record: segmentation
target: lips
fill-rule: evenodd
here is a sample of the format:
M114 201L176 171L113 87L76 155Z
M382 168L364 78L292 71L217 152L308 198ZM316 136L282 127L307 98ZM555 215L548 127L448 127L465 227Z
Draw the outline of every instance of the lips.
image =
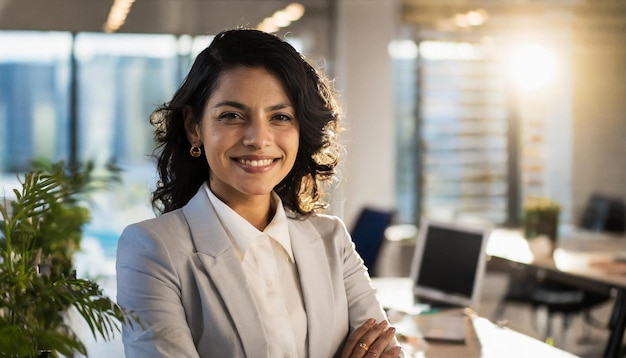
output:
M243 159L241 158L236 160L243 165L251 167L263 167L271 165L274 161L273 159L261 159L257 160Z
M232 159L240 168L249 173L263 173L271 170L276 164L280 158L273 157L269 156L251 156L247 155L249 156L233 157Z

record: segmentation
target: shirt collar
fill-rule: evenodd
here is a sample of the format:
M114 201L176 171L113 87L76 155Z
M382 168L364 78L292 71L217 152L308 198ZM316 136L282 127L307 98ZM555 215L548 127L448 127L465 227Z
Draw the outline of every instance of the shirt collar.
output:
M282 202L275 192L271 192L271 200L276 209L274 216L266 228L261 232L222 201L210 190L208 183L205 183L204 187L209 199L217 214L218 218L226 231L237 250L240 260L244 257L247 250L251 242L260 237L263 232L272 239L279 243L289 257L292 262L296 262L294 258L289 234L287 217L283 207Z

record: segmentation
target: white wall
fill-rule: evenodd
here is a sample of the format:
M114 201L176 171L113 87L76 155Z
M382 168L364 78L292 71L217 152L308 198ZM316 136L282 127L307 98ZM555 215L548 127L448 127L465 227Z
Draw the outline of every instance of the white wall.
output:
M626 47L621 43L590 43L576 49L573 57L575 66L574 77L574 105L575 115L573 145L573 189L574 213L578 219L581 215L591 193L597 192L626 200L626 100Z
M342 215L349 229L362 206L372 206L380 208L394 208L395 157L391 62L387 52L387 45L392 39L399 18L397 0L339 0L337 12L336 63L336 84L345 115L344 132L340 135L347 151L341 166L341 193L334 193L343 203ZM335 207L339 204L335 199Z

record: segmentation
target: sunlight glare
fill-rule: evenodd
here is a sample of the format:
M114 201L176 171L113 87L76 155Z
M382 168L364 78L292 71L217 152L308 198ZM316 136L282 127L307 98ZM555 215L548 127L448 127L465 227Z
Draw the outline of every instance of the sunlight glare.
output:
M516 49L513 53L511 64L511 68L513 79L518 86L525 90L536 90L546 87L554 78L556 70L556 61L554 53L549 49L545 47L537 45L524 45Z

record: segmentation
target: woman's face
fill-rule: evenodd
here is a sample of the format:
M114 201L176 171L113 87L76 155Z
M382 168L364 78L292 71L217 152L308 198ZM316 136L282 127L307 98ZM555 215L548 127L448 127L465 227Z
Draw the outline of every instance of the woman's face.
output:
M225 71L221 76L217 87L208 101L200 124L193 124L190 118L185 118L188 136L192 145L198 147L203 146L211 172L210 186L213 192L225 202L231 204L247 200L252 196L268 196L276 185L287 175L294 165L299 145L299 125L295 115L295 109L288 96L283 84L279 78L261 67L250 68L241 66Z

